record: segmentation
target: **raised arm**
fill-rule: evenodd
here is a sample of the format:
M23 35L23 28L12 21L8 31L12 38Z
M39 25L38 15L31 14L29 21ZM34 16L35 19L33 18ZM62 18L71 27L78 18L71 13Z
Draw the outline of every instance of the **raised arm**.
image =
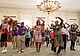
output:
M32 29L27 25L25 26L29 28L27 29Z
M13 23L13 19L8 16L6 17L9 19L10 19L8 23L11 27Z
M10 19L8 23L11 27L13 23L13 19L8 16L4 16L6 15L2 16L5 18Z
M40 18L41 21L45 22L45 21Z
M29 27L27 24L26 27Z
M0 31L2 28L2 23L0 26Z
M55 29L54 25L53 27L50 27L49 25L47 26L51 29Z
M63 23L63 19L59 17L56 17L57 20L57 18L61 20L60 25L64 24Z
M43 21L42 26L46 25L45 24L45 21L41 19L39 20Z
M36 26L33 26L33 29L36 30Z
M11 19L8 15L7 18L11 20L12 18Z
M49 28L52 29L53 29L53 28L48 25Z
M65 27L68 28L71 26L66 22L64 23L69 26Z
M55 22L53 20L50 21Z
M79 26L75 23L74 22L75 26L76 30L78 27Z

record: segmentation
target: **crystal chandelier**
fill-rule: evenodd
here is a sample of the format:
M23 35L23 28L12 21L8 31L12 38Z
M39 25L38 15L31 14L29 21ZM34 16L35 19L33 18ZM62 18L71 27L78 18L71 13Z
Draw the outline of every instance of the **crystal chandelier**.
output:
M41 1L39 5L37 5L38 10L39 9L41 10L39 11L47 12L49 14L53 12L54 11L59 10L57 9L61 8L59 1L53 0L43 0L42 3Z

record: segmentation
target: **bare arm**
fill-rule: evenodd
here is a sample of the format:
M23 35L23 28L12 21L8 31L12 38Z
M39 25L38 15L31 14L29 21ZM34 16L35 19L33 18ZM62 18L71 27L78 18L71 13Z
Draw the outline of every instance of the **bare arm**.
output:
M46 22L44 20L40 19L41 21Z
M49 25L47 26L51 29L55 29L55 27L50 27Z
M65 22L66 25L68 25L67 28L71 27L70 26L69 24Z
M27 24L26 27L29 27Z
M36 26L33 26L33 29L36 30Z
M45 21L41 19L40 20L44 22L42 24L44 27Z
M59 17L56 17L57 20L57 18L61 20L60 25L64 24L63 23L63 19Z
M74 23L75 25L76 30L78 27L78 25Z
M62 20L59 16L60 21L61 19L60 25L64 24L63 23L63 18Z
M7 17L9 19L13 19L8 16Z

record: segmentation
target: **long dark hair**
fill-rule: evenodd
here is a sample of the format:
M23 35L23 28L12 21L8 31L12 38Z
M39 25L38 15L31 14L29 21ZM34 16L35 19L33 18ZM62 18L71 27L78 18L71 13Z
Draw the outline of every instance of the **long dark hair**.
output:
M62 27L66 28L66 27L64 23L61 25L61 29ZM65 26L62 26L63 25Z
M36 25L41 25L40 21L38 20L37 19ZM38 24L38 22L39 22L39 23Z
M71 29L74 29L75 28L75 25L73 24L71 24ZM73 25L74 27L72 27Z

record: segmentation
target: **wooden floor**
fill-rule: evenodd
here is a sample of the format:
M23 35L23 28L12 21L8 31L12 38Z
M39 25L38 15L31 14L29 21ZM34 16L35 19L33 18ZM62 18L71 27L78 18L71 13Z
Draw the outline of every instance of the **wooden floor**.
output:
M44 45L42 45L41 50L41 52L39 53L37 53L35 47L31 48L25 49L23 53L19 54L18 54L16 49L12 49L12 44L10 43L8 43L8 52L6 53L1 54L3 53L1 53L2 49L1 47L0 50L0 56L58 56L53 54L55 53L52 51L51 50L50 46L52 45L49 45L49 47L47 47ZM72 51L68 48L70 47L70 42L67 42L67 48L66 52L64 52L62 51L59 56L80 56L80 46L78 45L75 46L76 51Z

